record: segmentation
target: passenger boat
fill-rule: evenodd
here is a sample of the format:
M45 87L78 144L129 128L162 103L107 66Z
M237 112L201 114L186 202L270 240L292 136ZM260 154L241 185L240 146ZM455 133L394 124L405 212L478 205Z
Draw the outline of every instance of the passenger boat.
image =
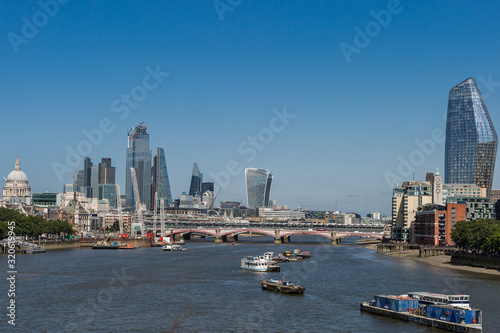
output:
M471 309L468 303L469 295L445 295L422 292L416 292L405 295L396 296L388 295L375 295L370 302L365 302L360 304L360 310L405 321L412 321L421 324L456 332L463 332L482 333L482 311L477 309Z
M163 251L181 251L183 250L182 246L178 244L166 243L163 247Z
M419 300L420 305L421 304L446 305L450 305L461 308L470 310L470 303L469 305L470 295L450 295L438 294L426 292L412 292L408 293L408 297Z
M265 280L261 281L261 283L262 289L286 293L303 294L305 290L305 288L301 286L294 285L294 284L288 281L283 280L267 279L269 280Z
M248 256L242 259L241 260L241 264L240 268L246 270L264 272L268 271L268 263L266 259L261 256L262 257L252 256Z

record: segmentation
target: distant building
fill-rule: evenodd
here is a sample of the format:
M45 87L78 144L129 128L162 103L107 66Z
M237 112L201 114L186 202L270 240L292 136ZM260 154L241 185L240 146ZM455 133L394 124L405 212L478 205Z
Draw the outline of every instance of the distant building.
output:
M480 187L485 187L489 196L493 180L498 142L497 135L480 92L474 79L469 78L451 89L449 95L446 130L445 157L445 184L475 184Z
M194 208L193 197L193 195L185 194L187 193L183 192L180 197L179 208Z
M99 200L103 200L104 199L108 200L110 208L111 207L117 208L116 184L99 184Z
M202 191L203 175L200 171L196 162L193 164L193 168L191 180L189 192L189 195L193 196L196 194L202 195Z
M214 204L214 200L215 200L213 191L208 190L204 192L202 198L202 202L205 209L209 209L213 208Z
M149 148L149 135L147 132L147 128L142 122L140 125L132 128L128 133L128 141L126 157L126 206L132 208L130 209L135 210L135 202L134 200L132 180L130 168L134 167L136 172L138 185L139 195L141 203L145 204L147 209L151 209L151 185L152 181L151 172L151 158L152 154Z
M85 157L84 160L84 182L83 186L90 187L91 187L91 171L93 164L91 161L92 160L88 157Z
M273 177L273 174L270 172L262 169L250 168L246 168L245 171L246 186L247 198L247 207L251 209L261 207L269 207L270 194Z
M439 245L452 245L451 233L455 226L456 222L462 221L466 219L466 209L465 204L449 204L451 203L433 209L429 210L420 211L416 213L415 221L414 225L415 243L419 244L436 246Z
M99 196L99 165L93 165L91 168L91 182L92 194L92 198L98 198Z
M173 203L172 198L169 180L164 150L158 147L157 149L157 153L154 158L153 163L152 176L153 174L152 191L151 196L154 201L155 195L157 195L158 202L156 207L160 207L162 205L160 203L162 199L164 203L164 207L169 207Z
M102 162L100 163L99 164L99 184L115 184L115 167L111 167L111 158L102 158Z
M207 191L215 192L214 189L214 182L203 182L201 188L201 193L205 193Z
M33 193L32 196L32 204L36 206L37 207L47 208L48 207L59 207L61 204L61 195L60 197L58 193Z
M281 210L275 210L271 208L263 207L259 208L258 209L259 215L260 217L264 217L269 220L276 220L281 221L296 220L305 219L305 212L303 211Z
M28 180L26 175L21 169L20 165L19 156L17 157L15 165L15 169L10 173L6 179L6 183L3 189L3 199L6 203L22 205L20 204L31 204L31 188L28 184Z
M220 208L223 209L235 209L240 207L241 206L241 202L233 201L221 201L220 204Z
M367 217L372 219L375 220L380 220L381 218L381 214L379 212L373 211L368 213L367 212Z

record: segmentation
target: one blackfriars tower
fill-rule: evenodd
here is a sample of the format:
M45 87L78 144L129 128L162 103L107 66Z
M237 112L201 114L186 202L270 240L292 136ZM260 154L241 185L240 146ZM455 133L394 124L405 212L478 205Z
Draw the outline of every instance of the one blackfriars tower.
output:
M486 188L489 196L492 186L498 141L497 135L480 92L474 79L470 78L450 89L447 116L445 158L445 184L474 184Z

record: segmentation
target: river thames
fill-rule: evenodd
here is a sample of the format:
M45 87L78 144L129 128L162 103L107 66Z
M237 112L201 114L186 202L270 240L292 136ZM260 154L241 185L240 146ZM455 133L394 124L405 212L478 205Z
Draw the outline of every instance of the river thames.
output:
M332 246L323 239L311 237L293 237L292 244L272 245L272 238L241 238L237 245L213 243L209 241L188 241L183 252L166 252L159 248L140 248L133 250L110 250L72 249L53 251L35 255L17 255L16 310L16 327L10 326L4 313L0 331L37 332L308 332L443 332L436 329L361 312L358 307L361 302L371 300L374 294L402 294L413 291L425 291L448 294L471 294L471 307L483 309L483 332L495 332L500 326L500 312L499 307L500 277L442 268L413 260L380 255L362 246L345 244L358 239L347 239L342 246ZM312 258L298 263L282 263L280 273L258 273L239 270L240 259L248 255L261 255L269 250L276 253L296 248L312 251ZM266 278L285 278L306 288L304 296L286 295L261 290L260 281ZM1 283L1 291L5 313L7 294L7 283ZM3 265L7 265L7 256L2 255Z

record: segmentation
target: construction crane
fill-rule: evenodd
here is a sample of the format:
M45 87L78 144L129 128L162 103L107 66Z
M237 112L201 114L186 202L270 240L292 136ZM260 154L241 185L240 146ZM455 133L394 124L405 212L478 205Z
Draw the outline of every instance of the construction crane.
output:
M133 185L133 189L135 202L137 218L138 222L139 223L141 232L141 236L144 237L145 233L145 228L143 215L143 211L140 199L138 182L137 179L135 168L131 167L130 168Z
M116 185L116 199L117 203L118 217L120 232L120 237L123 237L124 231L122 215L122 208L121 201L120 188L118 182Z
M159 236L163 238L161 238L162 240L165 235L164 224L164 198L161 198L160 201L160 212L161 230L161 236Z

